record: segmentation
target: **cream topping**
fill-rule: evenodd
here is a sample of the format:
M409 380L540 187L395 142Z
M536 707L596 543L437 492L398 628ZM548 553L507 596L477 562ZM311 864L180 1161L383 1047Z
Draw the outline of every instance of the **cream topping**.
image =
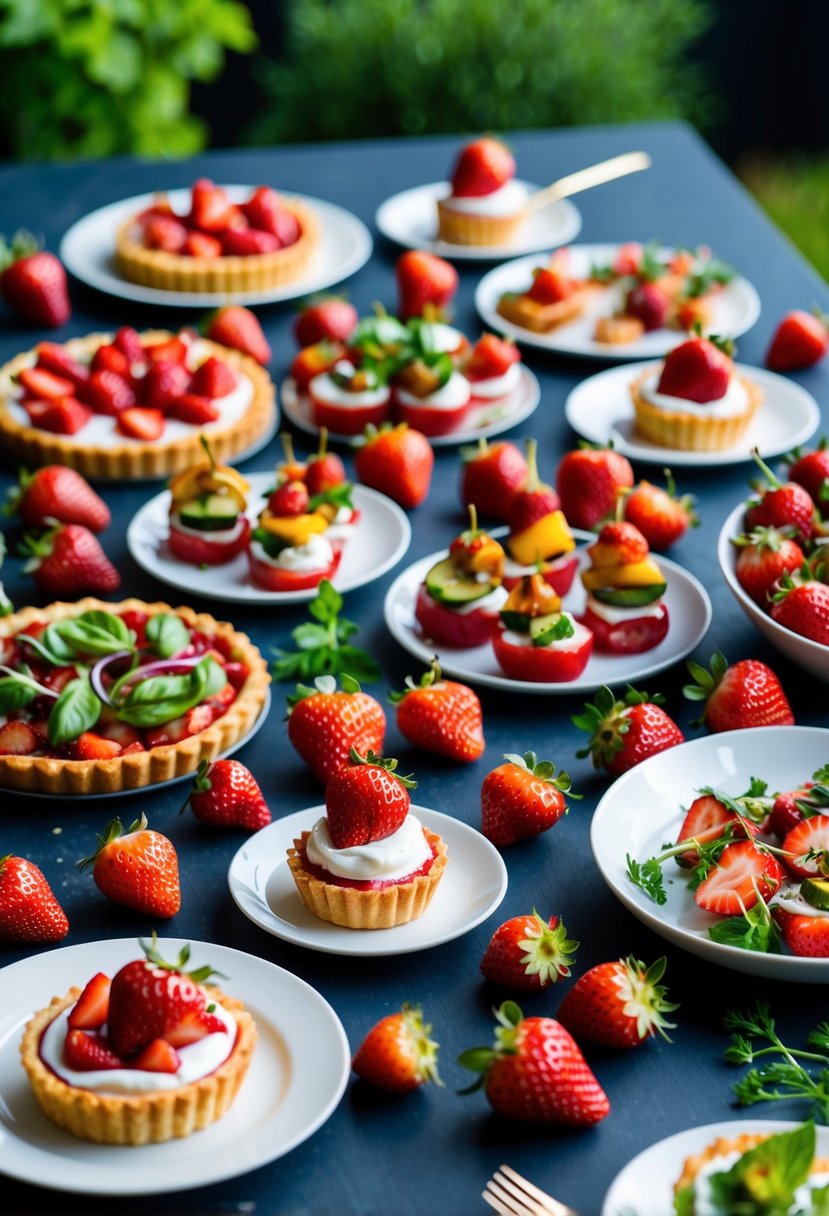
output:
M500 584L487 595L476 600L456 606L451 606L451 610L459 615L466 615L481 610L498 614L508 598L508 591Z
M484 398L488 400L504 396L514 391L519 385L521 373L519 363L513 363L503 375L477 380L470 380L473 397Z
M309 383L309 394L325 404L344 407L377 406L387 403L391 395L391 389L387 386L383 385L358 391L351 391L337 383L329 372L314 377ZM347 377L352 376L356 369L349 361L340 361L335 368L338 373Z
M245 521L241 516L231 528L219 530L199 530L183 524L179 512L173 512L170 517L170 524L175 527L178 532L212 543L230 543L238 539L244 529Z
M316 822L309 836L306 847L308 860L338 877L360 881L376 880L391 881L406 877L422 867L432 855L432 850L425 837L421 822L410 812L396 832L382 839L343 849L335 848L330 837L327 818L323 817Z
M471 387L469 382L460 372L454 371L443 386L424 397L418 397L399 388L397 395L399 403L408 407L425 407L439 409L458 409L467 404L471 395Z
M331 545L324 534L312 534L306 542L301 545L283 548L275 557L269 556L260 542L254 540L251 544L251 552L254 558L277 568L299 573L309 573L313 571L327 569L332 563L334 556Z
M533 648L541 650L552 649L558 652L564 652L575 651L581 648L592 635L589 629L575 620L571 613L563 611L562 615L569 619L574 629L574 633L572 637L554 641L547 646ZM513 646L528 647L533 647L533 642L529 633L506 630L500 635L503 641Z
M444 205L458 211L474 215L491 216L508 216L524 210L529 195L526 188L522 183L512 180L486 195L460 197L452 194L441 200Z
M463 333L457 329L447 324L439 322L424 322L419 329L420 341L425 351L436 353L451 353L457 351L463 346L465 339Z
M612 625L636 619L651 617L655 618L664 615L665 609L661 599L652 604L639 607L630 607L626 608L607 605L595 599L592 595L588 594L587 601L587 607L598 617Z
M807 902L800 893L799 886L783 886L774 898L773 905L781 908L795 915L803 915L818 918L829 918L829 910L818 909Z
M698 414L703 417L722 418L733 417L744 413L749 406L749 394L742 382L736 375L732 376L726 393L722 398L702 403L658 392L657 387L661 372L656 371L645 379L640 385L638 390L642 398L655 408L668 411Z

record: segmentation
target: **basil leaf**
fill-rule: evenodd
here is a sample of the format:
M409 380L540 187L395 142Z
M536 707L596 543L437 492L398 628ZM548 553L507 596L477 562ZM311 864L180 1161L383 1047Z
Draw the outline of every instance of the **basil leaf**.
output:
M134 686L117 715L119 719L138 727L149 727L161 725L180 716L217 693L228 682L223 667L207 656L188 675L150 677Z
M208 658L194 670L199 671L203 668L203 679L200 699L205 700L216 695L227 683L227 677L223 667L211 658Z
M58 632L59 626L56 621L46 627L39 639L25 634L19 635L19 641L29 647L45 661L56 666L71 664L76 657L74 652L63 640Z
M125 701L126 707L150 704L164 700L187 700L194 687L193 675L196 669L184 675L165 675L153 676L137 681L130 689Z
M92 610L75 618L57 623L56 631L62 641L76 654L97 657L101 657L127 649L131 649L134 644L134 635L121 618L101 610Z
M169 658L186 648L190 641L190 632L180 617L173 614L164 613L153 617L149 621L146 628L146 639L160 658Z
M21 708L32 702L38 694L36 689L30 682L15 675L7 675L0 679L0 713L4 714Z
M88 675L84 675L72 680L65 686L53 707L48 720L48 733L51 743L56 746L76 740L84 732L92 729L97 722L102 709L102 704L90 685Z

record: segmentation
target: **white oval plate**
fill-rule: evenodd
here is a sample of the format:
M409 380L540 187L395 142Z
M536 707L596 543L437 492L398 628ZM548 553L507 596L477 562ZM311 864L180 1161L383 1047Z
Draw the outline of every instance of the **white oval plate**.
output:
M200 1187L244 1174L280 1157L307 1139L332 1115L342 1096L350 1073L350 1052L345 1032L334 1010L314 988L279 966L229 947L193 941L194 961L212 963L228 976L228 990L244 1002L256 1021L258 1036L252 1065L231 1109L219 1122L188 1137L157 1145L115 1146L81 1140L51 1123L39 1108L20 1062L19 1045L26 1023L35 1011L100 970L112 974L141 953L133 937L74 945L36 955L4 968L0 990L0 1151L3 1174L26 1182L81 1194L142 1195ZM185 941L164 937L158 945L166 957L176 956Z
M590 441L604 445L612 438L615 449L633 460L677 467L704 467L733 465L751 460L751 450L756 446L763 457L772 457L783 453L804 442L812 436L820 423L819 406L811 395L792 380L764 369L737 364L738 372L762 388L765 399L745 434L736 445L717 451L691 451L659 446L637 435L633 406L629 390L630 383L646 369L659 367L657 363L643 362L611 368L585 379L572 390L565 403L565 416L572 429Z
M437 240L437 200L450 194L450 182L443 181L415 187L389 197L378 208L374 218L377 228L388 239L407 248L427 250L450 260L496 261L565 244L577 237L582 225L582 217L572 201L564 200L530 214L525 221L516 240L506 245L468 246ZM531 192L539 188L530 182L521 182Z
M190 292L168 291L130 282L117 273L114 263L115 234L121 223L151 204L155 196L154 192L118 201L87 214L70 227L61 240L60 255L66 268L79 280L96 289L124 299L154 305L195 308L232 302L246 305L272 303L303 297L343 281L362 267L372 255L373 243L368 229L355 215L329 202L304 195L295 196L316 212L321 222L322 235L320 247L313 262L299 279L284 285L251 292ZM190 188L166 191L174 210L182 212L189 208ZM233 201L245 201L255 187L232 185L224 187ZM288 197L291 191L281 190Z
M487 326L513 337L521 343L553 352L615 362L661 357L688 336L676 330L665 328L646 333L637 342L615 345L597 343L593 337L596 318L616 312L621 305L622 293L617 283L597 293L584 315L543 335L510 323L497 312L498 301L504 292L524 292L530 284L532 271L544 261L532 255L503 265L487 273L478 284L475 295L475 307ZM737 277L713 298L710 331L731 338L738 337L754 325L760 314L760 300L755 288L744 277ZM572 245L570 252L573 277L585 277L594 263L603 265L611 262L621 246L614 244ZM660 252L675 252L666 246Z
M696 578L677 564L660 556L656 559L666 573L668 586L664 601L669 611L670 625L666 638L651 650L639 655L616 656L593 653L581 677L568 683L536 683L513 680L502 674L491 645L462 649L431 645L423 639L414 615L416 597L427 571L447 553L443 550L421 559L401 572L388 591L384 606L386 624L393 637L403 648L428 665L437 650L443 674L481 686L536 695L566 695L592 692L605 683L613 687L642 680L676 663L694 650L709 628L712 610L707 592ZM564 599L566 609L577 614L584 608L586 596L577 573L572 589ZM595 535L573 529L577 541L595 540ZM497 528L490 533L495 537L505 536L507 528ZM583 547L579 550L582 566L589 564Z
M661 1140L639 1154L616 1176L607 1193L601 1211L602 1216L668 1216L673 1211L674 1183L681 1177L685 1160L700 1153L719 1138L736 1138L743 1134L772 1134L794 1130L800 1123L768 1119L738 1119L688 1129ZM829 1128L816 1126L817 1155L824 1157L829 1154Z
M664 868L667 902L660 907L626 877L626 854L641 862L660 853L665 842L675 840L684 815L681 808L691 804L699 788L711 785L735 796L746 789L752 776L767 781L771 790L792 789L829 761L829 732L821 727L760 727L715 734L686 742L645 760L613 783L598 804L591 823L591 844L596 864L612 892L638 918L658 934L690 953L733 970L770 979L826 984L829 979L829 960L758 953L712 941L707 934L708 927L723 920L698 908L681 870L668 863Z
M304 602L315 598L319 588L276 593L259 587L250 580L248 557L244 552L226 564L203 569L179 560L168 548L170 492L165 490L144 504L129 523L126 543L135 561L148 573L160 581L183 591L216 600L266 605ZM380 578L400 561L409 547L411 531L408 517L396 503L374 490L355 483L353 497L354 506L360 510L361 517L344 549L340 564L332 581L338 591L345 592ZM251 489L247 515L254 524L264 504L264 495L274 484L274 473L258 473L247 476Z
M534 372L520 364L521 379L515 390L500 402L479 407L466 416L461 429L444 435L430 437L429 441L433 447L448 446L475 443L478 439L492 437L514 428L534 413L540 401L540 386ZM310 435L319 435L319 429L311 420L311 403L307 395L298 393L294 379L288 376L281 384L280 399L284 414L297 428ZM354 436L329 431L329 440L351 444Z
M745 503L740 503L728 516L718 537L717 554L721 571L730 590L739 605L761 634L777 649L789 659L819 679L829 682L829 647L796 633L775 621L752 600L743 589L736 577L737 551L730 538L739 536L744 530L743 519L745 512Z
M320 952L351 956L386 956L410 953L437 946L468 933L495 911L505 896L508 881L506 867L497 849L479 831L448 815L414 805L410 808L424 826L443 837L448 851L448 861L443 877L425 913L414 921L386 930L353 930L320 920L306 908L299 895L287 864L287 850L302 831L309 831L326 810L322 804L279 819L247 839L232 860L228 873L229 892L242 912L261 929L288 942Z

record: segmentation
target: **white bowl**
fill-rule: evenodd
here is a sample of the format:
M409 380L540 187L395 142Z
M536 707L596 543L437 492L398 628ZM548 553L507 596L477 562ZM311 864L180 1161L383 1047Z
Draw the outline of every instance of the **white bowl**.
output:
M737 505L726 519L719 536L717 550L720 567L726 582L737 602L761 634L788 659L823 681L829 682L829 647L802 636L779 624L748 596L736 578L736 549L730 540L744 532L743 518L746 510L744 502Z

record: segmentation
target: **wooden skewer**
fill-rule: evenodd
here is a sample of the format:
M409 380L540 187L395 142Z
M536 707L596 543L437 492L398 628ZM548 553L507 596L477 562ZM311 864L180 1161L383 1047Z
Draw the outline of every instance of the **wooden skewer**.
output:
M651 164L651 157L643 151L634 151L620 155L568 175L531 195L525 207L525 215L563 199L593 187L629 174L649 168Z

